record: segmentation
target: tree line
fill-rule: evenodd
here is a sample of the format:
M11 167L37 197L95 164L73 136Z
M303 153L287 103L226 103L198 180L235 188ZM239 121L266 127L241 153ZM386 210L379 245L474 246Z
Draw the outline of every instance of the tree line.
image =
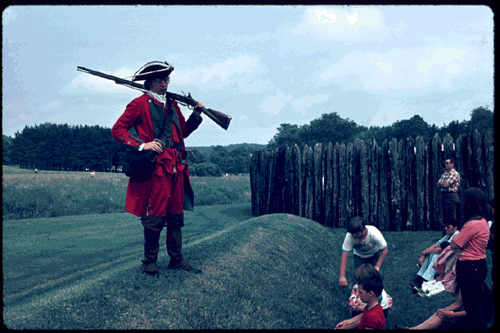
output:
M61 125L48 123L32 126L27 126L20 132L15 133L14 139L2 134L3 160L3 165L18 165L22 168L29 169L68 171L86 171L91 170L103 172L111 172L120 171L125 163L125 151L123 146L112 137L110 128L102 127L98 125L93 126L83 125L72 126L65 124ZM249 164L251 153L258 149L250 145L242 144L240 145L231 145L230 149L219 145L210 150L210 155L205 154L196 148L192 148L190 154L191 174L202 176L220 176L225 173L237 174L242 173L249 173Z
M374 139L378 142L390 141L394 138L398 140L420 136L427 142L437 133L440 137L444 137L448 132L453 137L457 137L461 134L468 133L473 133L476 129L481 133L488 131L494 132L494 113L486 107L479 107L471 110L471 120L453 121L440 127L434 124L430 125L420 116L416 115L409 119L399 120L389 126L372 126L368 127L360 125L349 119L343 119L335 112L323 115L307 124L300 126L287 123L281 124L272 140L268 144L267 149L273 150L279 147L293 146L297 144L300 148L306 145L312 147L317 143L325 145L330 142L347 144L359 139L369 143Z
M125 162L125 151L121 144L111 137L111 129L99 126L56 124L46 123L31 127L27 126L20 132L16 132L14 138L2 134L3 165L18 165L22 168L37 168L42 170L81 171L92 170L104 172L120 171ZM398 121L389 126L362 126L349 119L343 119L335 112L326 114L302 126L286 123L281 124L273 138L267 144L266 149L273 150L278 147L295 146L303 147L306 145L313 146L317 143L349 143L359 139L369 143L373 138L378 142L395 139L399 140L409 137L422 136L426 142L436 133L443 138L448 133L453 137L466 133L473 133L476 129L482 133L488 130L494 132L494 114L486 107L479 107L471 111L471 120L453 121L439 128L435 124L429 125L418 114L409 119ZM249 173L249 164L252 153L261 148L251 144L238 144L225 147L219 145L208 150L192 148L190 171L193 175L206 176L219 176L226 173Z

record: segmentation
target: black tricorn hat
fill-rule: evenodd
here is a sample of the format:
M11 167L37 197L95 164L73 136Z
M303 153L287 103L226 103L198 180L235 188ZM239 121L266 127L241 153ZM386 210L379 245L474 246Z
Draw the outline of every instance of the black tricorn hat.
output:
M157 61L149 62L139 69L133 76L132 81L136 81L147 80L163 77L167 77L175 69L172 65L167 62Z

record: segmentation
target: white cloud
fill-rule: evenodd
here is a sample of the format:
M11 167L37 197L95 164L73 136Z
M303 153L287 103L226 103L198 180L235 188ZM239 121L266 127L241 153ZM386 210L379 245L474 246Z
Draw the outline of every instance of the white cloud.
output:
M329 95L325 94L316 94L318 95L308 96L303 96L292 101L291 105L292 105L293 110L301 114L305 114L307 113L307 109L309 108L314 104L321 103L326 101L329 99Z
M268 96L264 98L260 106L260 108L263 112L267 113L271 116L278 114L284 108L287 103L290 103L292 111L303 115L307 113L310 108L315 104L324 102L329 99L329 94L318 94L311 96L306 95L295 99L293 98L293 94L288 94L280 90L278 90L276 94L272 96Z
M10 6L9 5L2 13L2 24L5 25L16 22L17 17L17 12Z
M222 62L213 64L209 67L195 67L186 69L182 69L173 75L176 84L183 85L215 85L219 87L227 86L236 83L243 83L247 85L252 85L255 78L267 71L265 67L260 62L259 58L246 55L242 55L235 58L230 58Z
M464 101L454 101L438 110L438 112L445 115L447 119L454 120L461 120L470 118L470 111L474 108L473 104L471 100L466 100Z
M347 10L337 7L315 7L306 10L300 23L289 31L290 35L295 37L302 36L312 37L323 41L334 40L341 40L346 41L355 40L379 39L386 35L380 31L385 28L381 12L375 8L365 7L355 7Z
M56 110L61 106L62 102L61 100L57 99L50 102L43 107L43 110L48 112Z
M369 122L371 126L388 126L399 120L405 119L409 119L416 114L417 114L417 110L415 106L408 106L401 100L397 100L390 98L384 98L378 107L376 114L371 118L370 122Z
M66 94L73 94L88 91L107 94L126 94L134 98L138 96L138 90L133 89L119 85L113 81L89 74L80 71L75 78L67 85L61 91ZM137 71L129 68L123 67L112 73L101 71L102 72L122 78L129 78Z
M237 82L238 88L238 92L241 93L259 93L264 92L271 91L275 88L274 87L273 83L268 79L263 79L257 78L253 80L243 81L241 81Z
M404 32L406 29L406 25L405 20L401 18L398 22L396 27L392 29L392 31L396 37L403 37Z
M446 73L453 73L451 74L459 73L461 71L461 67L457 65L456 65L451 64L446 67Z
M437 66L447 64L452 62L456 60L460 60L465 54L466 56L467 51L456 48L446 49L442 46L435 50L432 57L420 60L417 65L419 69L419 73L428 73L432 70L435 65Z
M379 91L385 91L389 93L399 90L418 89L434 87L446 90L452 88L453 80L460 76L477 75L478 58L476 52L466 47L454 47L446 48L442 46L430 45L423 48L390 49L386 52L366 52L356 51L346 54L337 62L312 74L308 81L320 85L325 85L338 81L343 90L356 89L365 89Z
M284 107L286 103L290 103L293 98L293 94L286 94L280 90L273 96L268 96L264 98L260 106L261 111L270 115L275 115L279 113Z

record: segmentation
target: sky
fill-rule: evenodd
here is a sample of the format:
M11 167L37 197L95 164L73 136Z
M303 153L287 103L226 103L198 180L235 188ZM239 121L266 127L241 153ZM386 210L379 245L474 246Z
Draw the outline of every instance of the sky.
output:
M8 6L2 13L2 133L12 137L25 128L45 123L112 127L129 102L143 93L76 70L78 65L128 79L148 61L169 61L174 67L168 91L179 94L188 93L207 107L230 115L232 119L227 132L205 116L202 125L185 141L188 147L249 143L266 144L273 138L282 123L303 125L331 112L365 126L384 126L419 115L428 123L441 126L455 120L469 120L472 109L482 106L494 111L494 90L493 11L487 6L177 6ZM181 106L184 117L189 117L191 110Z

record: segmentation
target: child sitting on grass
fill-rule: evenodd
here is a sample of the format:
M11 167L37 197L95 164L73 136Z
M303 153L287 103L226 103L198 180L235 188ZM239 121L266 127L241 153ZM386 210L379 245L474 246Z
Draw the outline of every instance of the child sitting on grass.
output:
M352 308L351 312L351 316L354 317L358 315L363 313L365 305L361 300L359 296L359 287L357 283L353 288L351 295L349 299L349 306ZM370 264L364 264L356 269L355 274L355 278L358 283L365 277L369 277L375 275L379 275L379 272ZM388 315L388 310L392 307L393 301L391 297L387 294L385 290L383 290L379 297L379 303L382 307L384 314L386 320Z
M362 301L367 304L362 315L358 329L385 329L385 318L383 310L378 301L378 298L382 292L383 288L383 283L380 275L375 275L363 278L358 285L359 287L359 295Z
M367 308L365 302L361 297L360 287L362 283L374 276L381 283L382 287L378 297L377 303L380 303L385 323L385 319L388 314L388 310L392 305L392 300L389 295L387 295L383 289L382 279L378 271L370 264L364 264L356 269L355 276L358 283L354 288L356 289L356 300L353 300L352 294L349 301L349 305L355 309L351 313L352 318L342 321L336 325L335 329L357 329L360 325L364 312ZM386 297L383 296L384 293Z

